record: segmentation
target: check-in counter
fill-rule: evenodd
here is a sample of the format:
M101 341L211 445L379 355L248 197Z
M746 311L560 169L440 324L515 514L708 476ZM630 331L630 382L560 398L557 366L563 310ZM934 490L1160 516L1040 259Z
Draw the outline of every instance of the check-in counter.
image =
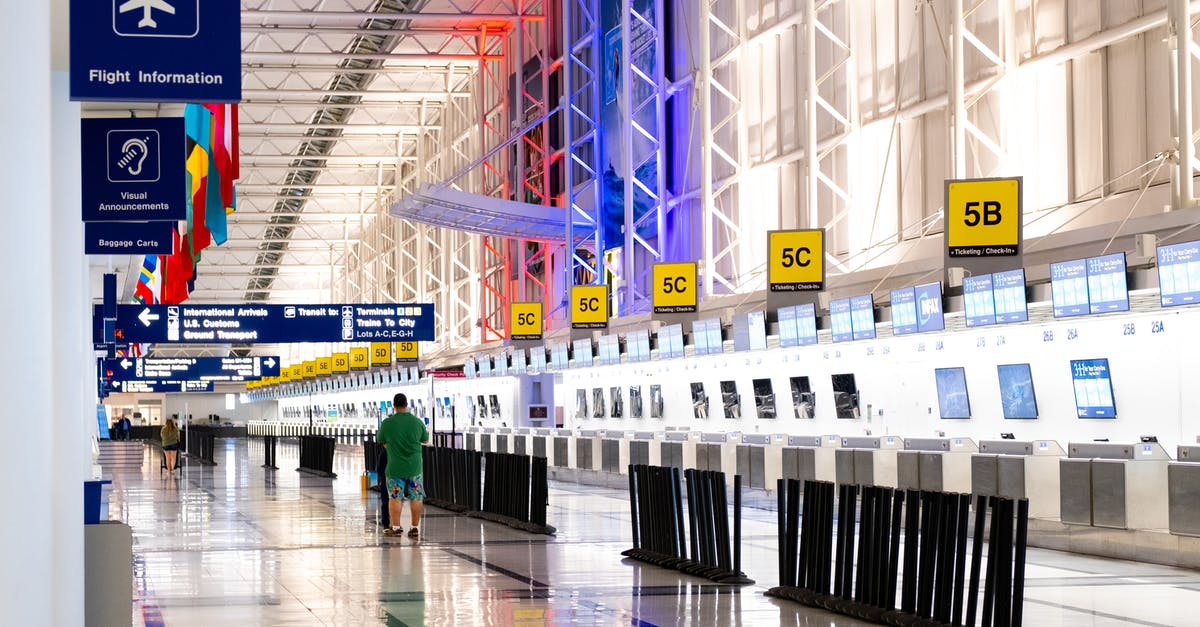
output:
M580 470L599 470L599 464L601 456L600 431L594 430L581 430L576 432L574 439L574 456L570 467Z
M551 454L549 463L555 467L566 468L572 467L574 452L574 438L564 431L558 431L552 438Z
M612 431L605 431L600 441L600 470L611 473L620 473L622 468L621 464L622 448L625 448L627 458L627 443L624 432Z
M1066 451L1054 440L1019 441L1013 440L984 440L979 443L979 452L971 457L971 492L976 495L1029 500L1029 517L1044 519L1059 519L1061 511L1060 460L1066 456Z
M493 434L492 439L492 451L499 453L511 453L511 442L513 437L511 428L497 428Z
M1169 531L1173 534L1200 537L1200 498L1200 446L1179 446L1177 452L1177 461L1168 464Z
M909 438L904 441L904 450L897 454L897 488L905 490L925 490L947 492L967 493L971 491L971 456L978 450L974 441L967 438Z
M661 439L656 432L648 431L632 432L628 446L628 457L626 465L656 465L661 457L660 443Z
M696 469L725 472L730 481L737 470L737 448L741 441L742 434L738 432L725 433L721 432L701 433L700 442L696 446Z
M553 429L545 428L534 428L529 437L529 448L530 454L534 457L543 457L547 459L547 465L553 465Z
M1060 502L1062 522L1120 529L1167 529L1169 525L1168 490L1168 472L1169 456L1158 442L1123 444L1090 442L1069 444L1067 449L1068 459L1060 459Z
M743 486L760 489L775 489L777 482L782 476L782 452L786 443L786 436L782 434L745 434L736 449L736 473L742 477Z
M518 428L513 430L511 445L511 453L522 456L529 455L530 449L530 429L526 428Z
M681 431L668 431L663 433L663 439L659 446L660 454L658 464L662 466L675 467L681 470L695 467L696 453L698 442L700 436L699 432Z
M781 450L781 478L803 481L812 480L831 482L836 482L836 468L835 451L841 446L841 437L836 435L820 436L798 436L794 435L787 438L787 446Z
M894 436L852 436L842 438L841 448L835 451L835 476L837 484L848 484L897 488L898 480L898 454L904 446L904 439Z

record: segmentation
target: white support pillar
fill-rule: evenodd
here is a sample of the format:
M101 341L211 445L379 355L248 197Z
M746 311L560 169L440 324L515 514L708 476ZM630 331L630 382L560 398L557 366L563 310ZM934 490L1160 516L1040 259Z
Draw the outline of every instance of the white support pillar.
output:
M1193 133L1191 64L1193 52L1190 3L1186 0L1168 0L1168 30L1171 40L1172 79L1171 84L1173 91L1170 102L1172 123L1177 153L1174 176L1173 209L1181 209L1195 205L1193 184L1195 157Z
M951 0L952 13L951 22L950 58L948 67L950 74L948 83L950 91L950 144L949 148L950 162L950 178L964 178L967 172L966 157L966 118L964 52L964 33L966 29L963 8L964 0Z

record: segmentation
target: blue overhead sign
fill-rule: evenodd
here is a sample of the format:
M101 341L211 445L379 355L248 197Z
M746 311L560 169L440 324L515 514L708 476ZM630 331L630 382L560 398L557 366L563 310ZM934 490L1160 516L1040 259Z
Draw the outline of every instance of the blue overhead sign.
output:
M238 382L280 376L280 362L278 357L270 356L249 357L199 357L177 358L126 358L106 359L103 364L105 377L113 381L195 381Z
M142 255L151 254L170 255L173 251L174 225L170 222L85 222L85 254L127 254Z
M183 118L90 118L81 120L82 217L84 221L181 221L187 219L187 189L185 159L186 142Z
M433 304L337 304L329 305L229 304L225 305L118 305L114 337L124 342L155 343L202 343L206 344L257 343L426 341L435 340ZM93 337L94 342L101 342L103 337ZM93 316L101 315L97 305Z
M70 59L71 99L89 101L238 102L241 98L241 36L239 0L70 0Z
M108 383L108 388L111 392L134 393L167 393L190 392L211 392L215 389L213 382L209 381L113 381Z

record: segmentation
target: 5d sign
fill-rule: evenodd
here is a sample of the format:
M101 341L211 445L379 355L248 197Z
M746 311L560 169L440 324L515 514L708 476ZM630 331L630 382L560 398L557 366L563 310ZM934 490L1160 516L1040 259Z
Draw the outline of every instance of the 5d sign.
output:
M1019 254L1022 235L1022 203L1021 196L1022 178L1007 178L956 180L946 180L945 217L945 229L948 257L1011 257Z
M698 301L698 271L696 262L686 262L682 263L656 263L653 268L653 313L688 313L697 311Z

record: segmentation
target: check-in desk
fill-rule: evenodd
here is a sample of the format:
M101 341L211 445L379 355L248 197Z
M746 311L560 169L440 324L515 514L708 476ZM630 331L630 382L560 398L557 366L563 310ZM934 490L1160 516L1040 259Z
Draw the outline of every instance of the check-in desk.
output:
M524 456L529 454L530 448L530 428L517 428L513 430L511 437L510 451L512 454Z
M683 431L665 431L663 435L663 439L659 445L660 456L657 465L682 469L695 467L696 451L700 436L699 432Z
M660 439L654 431L639 431L637 432L629 432L628 453L627 459L622 468L622 472L627 472L627 465L654 465L658 463L656 457L660 457Z
M545 428L534 428L529 437L529 454L535 457L543 457L547 459L547 465L553 465L553 429Z
M573 450L574 456L571 462L571 467L580 470L598 470L601 457L601 431L595 430L580 430L575 433Z
M787 446L781 450L781 478L803 481L811 480L836 482L836 468L835 451L841 446L841 437L836 435L820 436L798 436L794 435L787 438ZM772 485L769 480L767 485Z
M838 484L887 487L898 487L898 454L904 446L904 439L894 436L853 436L842 438L841 448L835 451L835 477Z
M782 434L745 434L736 448L736 474L741 475L743 486L760 489L775 489L778 480L782 475L782 452L786 443L786 436Z
M492 438L492 451L499 453L511 453L511 442L513 438L512 428L502 428L495 429Z
M628 442L625 432L617 431L605 431L600 441L600 470L611 473L621 473L623 469L622 462L622 452L627 460L628 454Z
M1177 452L1177 461L1168 464L1169 531L1175 535L1200 536L1200 446L1179 446Z
M696 469L725 472L731 482L737 467L737 448L741 441L742 434L738 432L730 433L702 433L696 447Z
M574 456L574 438L566 431L555 431L553 436L550 440L552 444L550 448L549 464L555 467L564 468L568 468L572 467Z
M974 441L967 438L909 438L904 441L904 450L899 452L897 458L897 488L905 490L924 490L946 492L967 493L971 491L972 462L971 457L978 450Z
M1067 450L1068 458L1060 460L1061 521L1065 523L1122 529L1168 529L1168 472L1169 456L1158 442L1130 444L1093 443L1069 443Z
M979 452L971 457L971 492L976 495L1029 500L1029 517L1044 519L1059 519L1061 510L1060 462L1067 454L1057 442L1050 440L1020 441L1011 440L984 440L979 443Z

